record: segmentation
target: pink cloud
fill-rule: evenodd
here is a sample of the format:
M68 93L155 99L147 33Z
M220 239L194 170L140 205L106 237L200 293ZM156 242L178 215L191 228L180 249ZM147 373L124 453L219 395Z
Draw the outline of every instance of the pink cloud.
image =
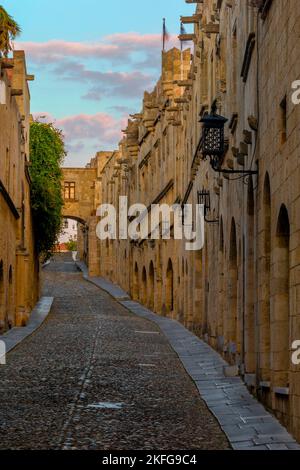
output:
M162 44L161 34L142 34L134 32L118 33L103 37L97 42L73 42L61 40L53 40L41 43L37 42L16 42L15 47L24 49L30 62L47 67L50 73L57 75L63 80L84 83L89 85L81 97L86 100L99 101L105 96L112 96L121 97L126 99L142 97L144 90L153 88L160 66L160 51ZM111 62L112 68L121 63L126 64L127 71L123 72L111 70L97 70L98 66L92 68L85 63L89 59ZM173 46L178 41L175 35L172 35L167 47ZM149 74L149 70L155 70L156 77Z
M129 72L117 72L113 71L103 72L86 68L83 64L71 61L64 61L57 65L54 71L56 75L60 76L60 79L76 82L89 84L91 87L83 97L84 99L93 100L99 100L104 96L120 96L127 99L130 98L140 98L143 94L144 90L154 86L155 78L148 74L142 72L138 70L134 70Z
M88 58L112 60L117 60L127 62L133 52L140 51L147 54L154 50L160 49L162 45L162 39L160 34L143 34L132 32L127 33L117 33L112 35L106 36L97 42L90 43L88 42L73 42L61 40L53 40L46 42L15 42L15 49L24 49L31 61L38 63L46 63L59 61L67 57L72 58ZM170 47L179 44L176 35L171 35L168 45Z
M24 49L30 60L37 63L56 62L66 57L87 58L112 58L119 55L119 49L117 45L112 45L100 43L99 44L74 42L69 42L61 40L52 40L44 43L32 42L19 42L15 44L15 48Z
M148 47L156 48L161 47L162 43L162 34L143 34L132 32L126 33L117 33L107 36L103 39L111 44L122 45L122 47L130 47L135 50L139 49L150 48ZM176 42L176 35L170 35L170 43Z
M35 113L33 118L48 122L54 122L55 126L63 131L65 138L66 146L72 150L79 150L85 142L96 141L100 150L102 146L107 147L116 148L122 136L121 130L126 124L126 118L117 119L106 113L99 113L91 115L87 114L80 114L57 119L53 118L49 113Z
M61 128L64 132L66 139L71 141L79 139L95 139L107 143L116 144L121 137L121 130L123 122L106 113L98 113L93 115L81 114L67 117L56 121L57 126Z

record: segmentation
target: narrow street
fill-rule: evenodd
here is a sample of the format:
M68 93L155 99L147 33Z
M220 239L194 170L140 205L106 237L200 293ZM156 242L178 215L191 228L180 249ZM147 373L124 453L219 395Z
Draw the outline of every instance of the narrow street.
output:
M7 365L0 368L0 449L90 449L94 450L141 449L169 450L190 449L230 449L227 440L216 421L199 396L196 387L183 368L178 358L157 326L149 321L135 316L115 301L105 292L83 279L70 257L59 255L44 269L43 295L55 297L51 312L39 330L25 340L7 356Z

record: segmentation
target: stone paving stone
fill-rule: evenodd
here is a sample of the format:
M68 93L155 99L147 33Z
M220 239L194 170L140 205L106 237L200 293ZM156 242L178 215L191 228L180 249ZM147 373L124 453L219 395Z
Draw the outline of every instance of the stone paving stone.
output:
M288 447L284 444L267 444L267 448L270 450L276 451L277 450L288 450Z
M258 435L253 438L253 441L255 445L266 444L274 444L274 442L272 436L262 436Z
M252 423L252 427L253 425L259 434L263 434L263 433L275 435L276 434L281 434L283 430L283 429L279 423L275 422L275 419L274 422L268 423Z
M232 443L232 446L234 450L246 450L250 447L253 447L253 442L251 441L243 441L245 442Z
M17 327L13 328L7 332L3 335L0 335L0 340L4 341L6 348L6 353L10 352L13 349L22 341L29 336L36 330L40 327L50 312L53 301L53 297L43 296L37 303L33 310L32 310L30 318L26 326L22 327Z
M21 450L33 449L124 450L153 450L162 451L193 449L199 450L230 449L230 445L218 423L201 398L196 387L167 339L156 324L129 311L99 287L85 280L80 272L56 261L45 267L44 294L55 297L51 311L43 325L9 354L8 364L0 368L0 449ZM159 332L155 335L135 334L138 330ZM103 408L102 403L117 404L123 403L121 407ZM156 364L156 368L139 366L144 363Z
M288 435L293 448L300 450L300 444L292 444L293 438L285 429L250 393L240 377L225 377L223 370L223 366L228 364L221 356L208 345L187 330L179 323L171 319L159 316L141 306L137 302L125 301L120 303L136 314L155 322L161 329L178 355L184 367L196 384L199 393L206 403L208 407L220 423L234 449L261 450L271 450L265 445L255 445L254 439L263 434ZM282 450L285 446L285 441L274 442L269 445L282 444Z
M232 414L224 415L220 415L219 413L218 418L219 423L223 426L226 425L238 424L242 424L242 422L241 418L237 415L230 415Z
M234 446L235 451L236 450L254 451L262 451L271 450L266 446L262 445L258 446L247 446L249 445L243 446L242 444L238 446L236 443Z
M288 443L286 444L288 449L291 450L299 450L299 444L295 443Z
M236 414L231 408L227 406L227 407L221 404L216 404L218 405L212 406L210 408L212 413L213 413L221 418L226 415L237 416L237 412Z

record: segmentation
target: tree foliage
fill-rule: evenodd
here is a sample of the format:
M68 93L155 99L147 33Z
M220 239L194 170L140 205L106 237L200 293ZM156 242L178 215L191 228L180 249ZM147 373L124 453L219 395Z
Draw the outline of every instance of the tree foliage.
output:
M2 53L6 58L12 49L12 41L21 33L21 29L14 19L9 15L2 5L0 5L0 57Z
M76 251L77 249L77 243L74 239L70 238L68 242L65 243L66 247L67 247L68 251Z
M49 258L61 230L62 220L62 212L63 200L61 187L62 177L61 165L66 154L62 132L56 128L51 124L35 121L31 123L30 132L30 174L32 182L31 187L31 202L35 229L36 241L38 251L45 259Z

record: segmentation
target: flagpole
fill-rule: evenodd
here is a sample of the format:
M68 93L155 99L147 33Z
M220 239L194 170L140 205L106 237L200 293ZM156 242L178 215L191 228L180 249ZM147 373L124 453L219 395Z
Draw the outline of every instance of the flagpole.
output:
M183 43L184 42L180 41L181 55L181 80L183 80ZM183 27L182 23L181 22L180 33L181 35ZM182 91L183 93L183 88Z
M166 31L166 21L164 17L163 20L163 52L165 51L165 47Z

